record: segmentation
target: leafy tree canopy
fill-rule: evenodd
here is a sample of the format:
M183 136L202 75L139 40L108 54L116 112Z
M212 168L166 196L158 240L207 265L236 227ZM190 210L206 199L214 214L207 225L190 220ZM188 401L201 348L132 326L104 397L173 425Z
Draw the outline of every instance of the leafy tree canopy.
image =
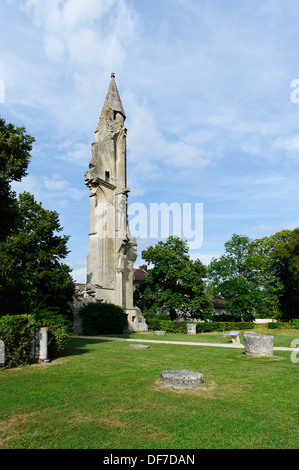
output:
M225 243L225 254L218 259L212 259L208 269L208 277L213 283L214 288L213 291L214 297L221 297L226 299L227 303L227 310L242 320L251 320L256 298L259 297L259 292L250 275L253 262L250 249L250 239L246 236L233 234L232 239Z
M34 197L26 192L20 195L18 199L10 187L11 181L20 181L26 173L30 158L30 152L35 139L27 134L24 127L16 127L0 118L0 216L1 220L0 235L0 315L8 314L27 313L37 309L55 308L64 313L72 297L73 285L69 267L61 262L68 255L67 242L69 237L60 235L61 228L58 214L54 211L48 211L35 201Z
M30 153L32 149L32 144L35 140L33 137L24 133L26 132L24 127L16 127L12 124L6 124L4 119L0 118L0 181L4 180L8 182L19 181L26 175L26 171L30 160Z
M276 283L280 285L278 295L280 311L283 319L288 320L299 317L299 227L292 231L286 230L277 233L270 237L263 239L259 242L268 254L269 261L268 263L269 269L276 280Z
M32 149L32 144L35 140L32 136L27 135L24 127L16 127L12 124L6 124L5 120L0 117L0 218L1 222L0 229L0 240L3 240L9 233L14 223L17 211L16 204L16 194L12 191L9 184L13 181L20 181L22 177L26 176L26 172L30 158L30 153Z
M67 304L71 297L73 290L73 286L69 267L61 262L68 255L67 242L69 237L57 234L61 231L58 214L54 211L48 211L35 201L33 196L26 192L20 194L18 202L18 217L17 222L12 232L0 245L0 264L1 268L0 281L1 314L8 314L27 312L34 308L56 307L62 311L67 310Z
M190 259L188 252L188 247L186 242L177 237L171 236L164 242L160 241L155 246L151 246L142 252L142 258L151 266L145 279L140 287L135 293L135 303L144 311L151 311L155 312L160 308L164 307L169 310L171 318L175 318L179 313L186 318L198 318L214 310L205 291L204 277L206 276L206 270L203 264L198 260L194 261Z
M216 297L224 297L227 301L227 310L236 315L246 316L246 320L253 314L263 317L274 317L288 319L298 317L299 302L298 287L299 255L298 251L299 241L299 228L293 231L285 230L277 233L272 236L250 241L249 237L234 234L231 239L225 243L225 254L218 259L213 259L208 268L209 288Z

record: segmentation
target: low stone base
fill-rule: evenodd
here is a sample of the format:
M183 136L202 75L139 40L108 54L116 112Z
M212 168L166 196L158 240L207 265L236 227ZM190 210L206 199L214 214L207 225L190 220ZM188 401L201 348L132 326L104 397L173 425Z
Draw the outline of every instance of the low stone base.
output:
M145 349L149 349L150 347L146 345L136 344L130 344L130 348L135 349L140 349L138 350Z
M192 371L182 370L169 370L161 372L161 382L177 387L190 388L202 385L204 381L202 373Z
M246 356L257 357L269 357L273 356L273 351L274 337L269 335L248 334L244 334L244 347Z

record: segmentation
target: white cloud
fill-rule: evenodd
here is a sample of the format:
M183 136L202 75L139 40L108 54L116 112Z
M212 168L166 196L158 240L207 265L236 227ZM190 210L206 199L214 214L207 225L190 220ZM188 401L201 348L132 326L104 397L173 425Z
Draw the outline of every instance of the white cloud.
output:
M203 254L199 252L190 252L190 257L192 260L196 260L198 259L206 266L208 266L211 262L213 258L219 258L223 253L220 254L216 253Z
M291 225L298 208L298 128L299 106L290 102L291 81L298 77L298 5L292 0L282 7L277 0L231 2L228 6L222 1L175 0L144 2L137 0L11 0L0 5L4 13L0 34L1 45L0 77L5 83L6 104L3 108L10 121L25 124L28 132L37 138L29 175L19 186L32 192L48 206L60 209L66 220L73 208L86 218L86 227L82 228L83 238L88 232L88 216L85 203L88 196L83 177L91 157L91 143L110 80L110 73L114 72L127 116L128 138L128 182L132 192L129 197L138 196L141 202L155 191L155 201L163 200L168 190L181 203L186 194L205 203L206 231L215 241L202 249L217 253L226 233L250 232L254 226L258 235L274 227ZM74 233L80 237L77 226Z
M158 118L148 104L144 102L137 102L136 98L132 93L126 95L126 100L129 104L128 108L128 112L130 116L128 139L130 161L135 163L138 168L133 169L134 175L138 173L140 179L147 181L163 177L164 171L163 167L177 168L204 168L210 165L211 161L206 155L205 151L195 145L188 143L178 136L174 136L170 139L166 139L162 129L159 129ZM134 177L134 181L138 178Z
M81 68L88 67L92 70L96 62L100 63L105 67L110 67L112 61L122 64L126 57L125 46L131 43L135 37L136 31L137 16L128 8L123 0L76 0L69 0L65 3L61 0L52 0L48 2L41 0L26 0L22 6L23 10L33 17L36 26L41 32L43 38L45 51L49 59L55 62L61 62L66 59L73 65Z
M67 259L67 264L71 267L72 271L71 275L73 276L74 282L81 283L86 283L87 273L87 261L85 260L77 260L79 259L72 261L71 259Z
M43 177L43 184L46 189L53 190L65 190L69 186L69 182L65 180L58 180L59 176L55 174L51 179L47 177Z
M39 201L41 200L42 192L42 185L40 181L40 178L31 174L30 174L23 178L21 182L12 182L11 186L12 190L16 192L18 194L25 191L30 193L33 194L36 200Z
M85 284L86 283L87 275L87 269L85 268L74 268L71 274L74 280L74 282L79 283Z
M295 135L296 136L282 137L281 137L275 140L274 145L277 148L286 150L292 154L290 155L293 155L293 151L297 157L299 150L299 137Z
M286 229L286 228L283 224L279 224L270 226L264 225L266 224L262 224L258 226L252 228L252 233L256 235L255 236L259 238L271 236L271 235L275 234L275 233Z
M65 153L61 153L56 157L66 161L72 165L77 165L83 167L87 170L88 169L88 165L91 159L91 144L87 144L82 142L71 142L67 144L68 149Z
M44 44L46 54L50 60L54 62L61 63L64 61L66 53L66 49L64 43L58 38L52 34L47 34L45 35Z
M51 178L47 176L42 176L38 177L30 174L23 178L21 182L12 182L12 190L18 194L24 191L26 191L34 195L35 198L38 202L43 201L49 202L55 205L65 206L70 200L79 201L86 197L86 192L77 188L72 186L70 182L63 179L59 179L59 174L54 174Z
M51 121L59 138L67 139L67 132L76 134L75 141L79 142L84 133L93 131L104 96L107 90L105 84L111 72L122 71L130 52L130 57L134 57L134 48L138 49L139 45L138 36L139 18L133 9L128 6L125 0L70 0L66 1L60 0L26 0L22 2L14 1L10 3L22 12L23 23L17 32L18 39L8 37L13 27L7 26L6 42L1 52L1 58L3 62L3 71L0 78L6 82L6 101L16 105L33 106L43 114L42 125L45 118Z

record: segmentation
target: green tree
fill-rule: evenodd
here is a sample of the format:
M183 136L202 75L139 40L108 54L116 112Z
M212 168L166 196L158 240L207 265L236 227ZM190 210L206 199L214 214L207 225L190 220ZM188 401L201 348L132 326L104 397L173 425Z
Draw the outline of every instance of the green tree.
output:
M293 231L284 230L266 238L251 240L247 237L234 234L231 240L225 243L225 254L218 259L213 259L208 268L208 276L213 285L213 295L224 297L227 301L227 310L238 316L245 314L247 319L252 313L259 317L274 317L286 320L299 317L299 228Z
M272 253L273 265L275 273L282 283L284 287L280 296L280 306L282 313L283 319L288 320L295 318L299 318L299 228L297 228L289 233L288 239L282 244L274 249Z
M208 269L208 278L213 284L213 292L215 297L222 297L226 299L227 304L226 308L230 312L238 319L243 320L250 320L252 319L256 304L262 300L262 292L255 280L253 274L257 267L256 265L257 261L252 255L250 244L250 239L246 236L233 234L232 239L225 243L225 254L218 259L212 259Z
M154 247L152 246L142 252L142 257L148 265L152 266L148 271L147 275L140 287L136 289L134 298L136 305L144 311L150 311L155 312L160 308L164 307L169 310L171 319L175 318L179 313L186 318L199 318L213 311L213 308L208 296L205 292L205 285L203 280L206 275L206 270L203 264L198 260L195 261L191 260L188 254L188 247L186 242L177 237L171 236L164 242L160 241Z
M58 234L61 230L58 213L44 209L41 204L37 203L31 194L24 192L19 197L17 204L18 209L16 222L10 234L0 245L0 296L1 314L29 313L33 309L38 308L42 309L56 307L60 312L64 312L67 308L73 292L73 283L70 273L70 268L61 262L68 255L67 242L69 237Z
M288 231L282 231L271 236L260 239L253 240L250 245L252 263L251 275L256 285L260 286L262 297L262 301L257 303L255 307L257 316L264 318L274 317L278 319L281 318L282 313L280 300L284 287L273 266L273 258L272 254L275 249L285 243L288 237Z
M11 189L10 185L12 181L20 181L22 177L26 176L26 172L30 158L30 153L32 149L32 144L35 139L31 136L27 134L24 127L16 127L12 124L6 124L5 120L0 117L0 218L1 222L0 229L0 241L4 239L10 232L14 224L17 214L16 199L16 195Z
M271 285L277 294L277 300L281 318L284 320L288 320L299 317L299 227L291 231L286 229L271 236L255 241L255 248L264 255L265 271L271 274L267 277L271 279Z
M35 139L27 134L24 127L16 127L12 124L6 124L5 120L0 117L0 216L1 220L0 231L0 315L8 314L29 313L37 309L54 308L58 311L65 311L72 297L73 285L69 267L61 262L68 255L67 245L68 237L58 235L61 230L58 214L54 211L48 211L35 201L33 196L28 193L21 194L18 200L11 188L11 182L20 180L26 175L33 143Z

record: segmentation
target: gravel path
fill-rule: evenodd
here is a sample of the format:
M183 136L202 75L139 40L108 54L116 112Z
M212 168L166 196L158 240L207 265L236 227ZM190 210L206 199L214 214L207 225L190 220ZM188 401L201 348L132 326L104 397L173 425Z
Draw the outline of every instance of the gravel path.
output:
M220 347L227 348L244 349L244 345L242 344L228 343L230 344L216 343L211 343L189 342L173 341L153 340L125 338L119 338L103 336L89 336L75 335L71 335L70 338L92 339L108 341L120 341L131 342L152 343L169 344L173 344L197 346L203 346ZM284 347L273 347L273 350L282 351L298 351L298 348Z

